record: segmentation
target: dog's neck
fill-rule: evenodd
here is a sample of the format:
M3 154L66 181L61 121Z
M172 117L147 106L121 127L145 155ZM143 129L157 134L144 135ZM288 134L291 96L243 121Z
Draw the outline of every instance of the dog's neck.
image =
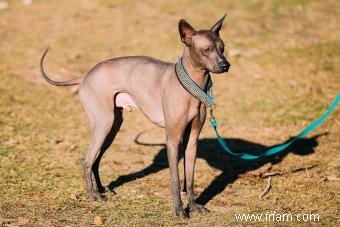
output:
M183 65L186 71L192 80L203 90L205 90L208 81L209 75L208 77L209 74L207 70L206 70L200 65L195 62L191 56L188 48L187 46L184 50L183 57Z

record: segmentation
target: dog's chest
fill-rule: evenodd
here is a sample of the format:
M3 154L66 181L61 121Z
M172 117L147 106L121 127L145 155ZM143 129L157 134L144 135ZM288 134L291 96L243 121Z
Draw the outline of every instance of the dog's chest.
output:
M201 111L201 110L204 106L204 104L203 104L198 100L196 98L192 98L189 106L188 113L188 119L192 119L200 115Z

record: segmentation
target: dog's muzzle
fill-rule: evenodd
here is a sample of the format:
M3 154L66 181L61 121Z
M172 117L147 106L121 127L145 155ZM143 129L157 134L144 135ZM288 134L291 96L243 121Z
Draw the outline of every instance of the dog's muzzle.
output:
M228 61L224 61L220 63L219 66L221 70L221 71L225 72L229 72L228 71L230 67L230 63Z

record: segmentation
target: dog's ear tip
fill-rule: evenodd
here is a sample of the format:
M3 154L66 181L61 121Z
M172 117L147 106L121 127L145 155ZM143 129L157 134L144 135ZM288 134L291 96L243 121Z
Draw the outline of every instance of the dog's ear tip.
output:
M227 15L227 11L221 18L221 19L219 20L223 22Z
M227 15L227 13L225 13L223 17L217 21L215 25L210 29L212 31L218 35L219 35L219 32L223 24L224 20Z
M188 22L184 19L183 18L179 20L179 24L187 24Z

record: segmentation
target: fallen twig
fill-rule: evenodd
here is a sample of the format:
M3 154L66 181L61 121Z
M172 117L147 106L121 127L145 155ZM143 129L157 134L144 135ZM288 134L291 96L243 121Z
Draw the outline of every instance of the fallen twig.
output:
M267 193L268 193L271 188L272 184L272 180L271 175L268 179L268 181L267 185L265 189L259 197L262 201L262 199Z
M291 169L288 171L280 171L263 173L259 176L262 178L270 177L272 176L283 175L297 172L302 171L306 171L315 167L317 166L315 165L309 165L311 166L306 166L298 167ZM307 173L308 175L308 172Z
M311 178L309 174L308 168L305 169L307 175L310 180Z
M264 178L278 175L282 175L284 173L280 172L267 172L269 173L264 173L259 176L262 178Z
M317 183L319 184L327 180L327 177L324 177L320 179Z
M270 163L268 163L266 164L255 171L251 171L246 174L249 174L250 176L261 177L261 175L266 173L267 172L271 170L272 166L272 164Z
M270 163L268 164L267 164L261 168L260 167L258 176L260 176L265 173L271 170L272 168L272 164Z
M340 181L340 178L339 178L334 175L329 175L331 176L327 176L320 179L317 183L321 183L327 181Z
M311 169L315 167L317 165L309 165L311 166L297 167L293 169L292 168L290 172L292 173L305 170Z

